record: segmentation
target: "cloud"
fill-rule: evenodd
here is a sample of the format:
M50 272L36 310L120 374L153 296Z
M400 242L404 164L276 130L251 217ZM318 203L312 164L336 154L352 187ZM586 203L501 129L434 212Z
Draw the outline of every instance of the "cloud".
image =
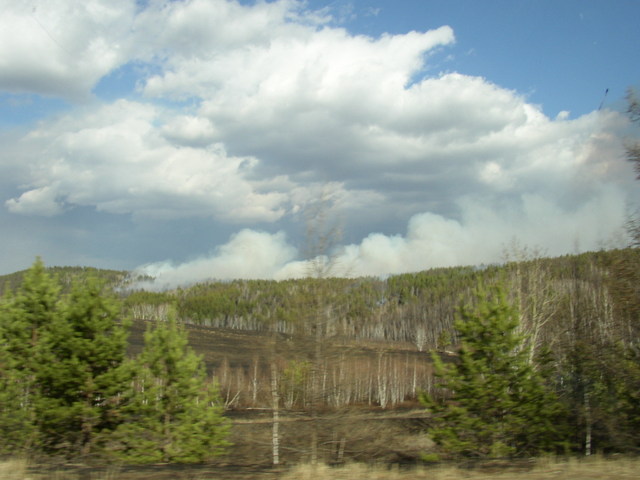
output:
M28 179L28 188L21 196L7 200L6 205L12 212L51 215L63 212L59 202L69 206L92 206L101 211L154 218L209 217L235 222L244 221L274 221L283 215L286 194L276 191L259 192L247 178L258 162L257 158L229 156L221 144L213 144L198 148L172 144L164 137L170 134L188 140L193 126L186 122L182 130L172 128L177 119L158 127L163 121L162 110L150 105L121 100L112 104L67 116L42 124L20 140L21 145L32 152L22 174ZM196 138L202 134L202 126L195 123Z
M428 210L447 215L460 215L456 201L464 192L482 190L488 195L509 195L517 192L558 191L575 171L575 161L589 144L590 135L616 122L594 114L574 121L561 116L554 120L547 118L537 106L529 104L523 96L480 78L457 73L439 75L429 71L429 53L452 44L456 40L450 27L375 38L351 35L343 29L285 20L294 10L295 3L276 3L256 9L234 5L220 9L198 2L172 5L172 14L181 21L171 24L161 42L170 43L169 38L191 38L189 32L197 32L198 48L179 44L166 59L160 72L144 81L143 90L148 97L196 97L201 101L192 121L207 129L202 141L219 141L234 155L250 155L260 159L255 171L264 178L284 176L297 184L313 181L342 183L346 191L368 196L375 191L378 201L370 208L390 208L404 218ZM201 29L202 18L224 23L233 18L237 33ZM149 12L153 25L161 25L156 16L164 12Z
M5 202L6 207L10 212L14 213L31 215L54 216L63 212L63 206L57 200L56 188L50 186L47 186L27 191L15 199L10 199Z
M67 114L42 120L25 133L2 136L0 174L4 208L15 216L67 217L80 208L133 218L135 223L161 221L171 225L206 218L225 235L212 240L213 253L194 259L198 252L176 255L177 261L149 265L164 285L205 278L283 278L302 275L309 269L294 247L304 209L328 191L334 208L342 214L346 241L338 257L345 274L381 275L437 266L498 261L504 243L514 236L555 254L572 251L577 240L585 248L594 248L614 234L623 221L627 203L637 197L637 188L625 162L619 137L626 127L623 116L604 110L573 119L565 112L552 119L523 95L478 76L436 71L432 60L440 50L452 48L456 37L450 26L377 37L354 35L339 27L332 10L310 11L303 2L284 0L247 5L227 0L148 1L145 6L132 0L90 0L79 5L53 0L46 2L13 2L0 20L0 90L86 99L99 80L129 64L138 89L107 103L99 98L71 107ZM225 244L229 231L239 232Z
M204 147L214 142L215 134L215 129L210 121L204 118L195 116L180 115L170 120L162 127L161 132L170 142L188 146L199 147Z
M0 89L12 92L31 92L74 99L86 98L94 85L100 78L130 58L130 30L135 3L127 0L89 0L81 2L68 2L64 0L17 1L3 2L0 28Z

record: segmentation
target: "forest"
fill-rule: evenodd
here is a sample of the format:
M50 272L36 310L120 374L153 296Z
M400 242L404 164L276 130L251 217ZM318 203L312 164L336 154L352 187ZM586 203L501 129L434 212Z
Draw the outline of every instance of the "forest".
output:
M152 463L200 463L228 459L247 464L365 461L420 462L465 459L533 457L550 453L568 455L637 453L640 443L640 352L638 343L640 303L640 250L633 248L545 258L530 249L514 246L501 265L447 268L380 278L310 278L301 280L208 282L162 292L142 291L129 273L74 267L47 268L39 258L29 270L2 277L0 309L0 453L99 462Z

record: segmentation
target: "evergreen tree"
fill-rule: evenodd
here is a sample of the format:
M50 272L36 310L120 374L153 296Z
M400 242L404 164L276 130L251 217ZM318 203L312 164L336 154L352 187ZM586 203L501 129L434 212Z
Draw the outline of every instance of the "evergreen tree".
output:
M91 451L98 433L115 427L114 397L126 387L122 365L125 359L128 333L128 322L120 320L120 304L113 298L103 293L103 285L91 277L84 283L76 283L60 314L52 323L43 338L39 359L41 363L37 372L40 395L37 405L38 420L45 447L50 450L64 448L75 454L87 455Z
M177 325L173 314L169 320L146 332L144 350L137 359L128 364L132 378L129 389L125 393L122 408L123 422L110 437L110 448L122 460L134 462L175 462L184 463L204 461L222 453L229 444L226 440L228 425L222 415L221 401L216 384L207 381L202 359L187 345L187 335L185 330Z
M42 335L53 323L59 315L60 291L57 281L47 273L42 260L38 257L32 266L26 273L22 284L15 294L7 293L3 302L1 325L8 352L18 361L18 367L32 370L37 368L38 358L34 353L41 342Z
M447 364L435 353L434 358L436 373L450 398L443 402L438 402L428 395L422 395L421 400L433 414L433 427L429 432L436 443L450 454L474 457L494 457L531 455L554 449L562 437L558 421L561 410L559 403L544 381L545 371L530 364L523 336L518 333L518 312L507 302L501 289L496 289L486 300L480 291L478 295L478 304L474 309L466 305L460 309L455 325L460 340L459 359Z
M28 373L21 369L17 368L15 359L8 352L5 344L0 342L0 454L21 453L27 453L33 445L36 438L35 413L31 405L30 393L33 387L33 382Z
M566 357L562 359L559 372L562 380L562 399L570 409L569 421L572 425L573 443L577 450L588 456L596 451L605 452L640 452L640 354L635 348L621 343L596 345L582 341L578 341L568 347Z
M59 288L57 283L47 272L41 259L37 258L31 268L26 272L23 282L16 292L6 291L0 303L0 451L13 452L30 449L39 445L39 437L36 425L36 415L35 406L39 399L38 374L42 364L43 340L48 330L60 315Z
M612 430L612 434L616 437L616 445L619 451L629 451L640 452L640 350L629 346L618 346L617 353L619 368L614 379L614 385L617 400L611 410L615 409L617 424Z

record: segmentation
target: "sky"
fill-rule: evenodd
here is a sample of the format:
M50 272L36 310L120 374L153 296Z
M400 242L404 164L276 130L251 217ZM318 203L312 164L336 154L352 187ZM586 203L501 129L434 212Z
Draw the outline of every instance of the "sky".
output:
M640 131L625 115L627 88L640 86L640 65L638 61L640 2L633 0L307 0L243 1L217 0L0 0L0 275L26 268L40 255L47 265L78 265L140 271L156 277L156 286L174 286L209 279L257 278L280 279L309 275L310 261L327 233L332 275L381 276L453 265L478 265L502 262L513 245L553 256L625 245L624 222L638 204L640 188L623 149Z

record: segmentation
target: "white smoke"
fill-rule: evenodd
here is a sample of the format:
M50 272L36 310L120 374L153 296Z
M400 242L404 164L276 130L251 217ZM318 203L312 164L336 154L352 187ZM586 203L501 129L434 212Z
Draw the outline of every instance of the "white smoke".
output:
M421 213L410 218L405 235L370 234L359 243L338 247L330 258L332 276L383 276L449 266L490 264L502 261L505 248L510 239L517 239L519 243L540 249L550 256L622 246L626 240L622 231L626 209L625 198L618 189L604 186L594 198L573 210L564 210L541 196L525 195L515 203L495 211L469 199L462 202L463 215L461 220L448 219L434 213ZM296 259L296 249L288 241L283 231L273 234L245 229L232 236L229 242L216 248L211 255L176 265L164 262L143 266L136 272L152 276L155 280L142 286L146 288L163 289L209 280L302 278L309 275L313 268L309 261Z

